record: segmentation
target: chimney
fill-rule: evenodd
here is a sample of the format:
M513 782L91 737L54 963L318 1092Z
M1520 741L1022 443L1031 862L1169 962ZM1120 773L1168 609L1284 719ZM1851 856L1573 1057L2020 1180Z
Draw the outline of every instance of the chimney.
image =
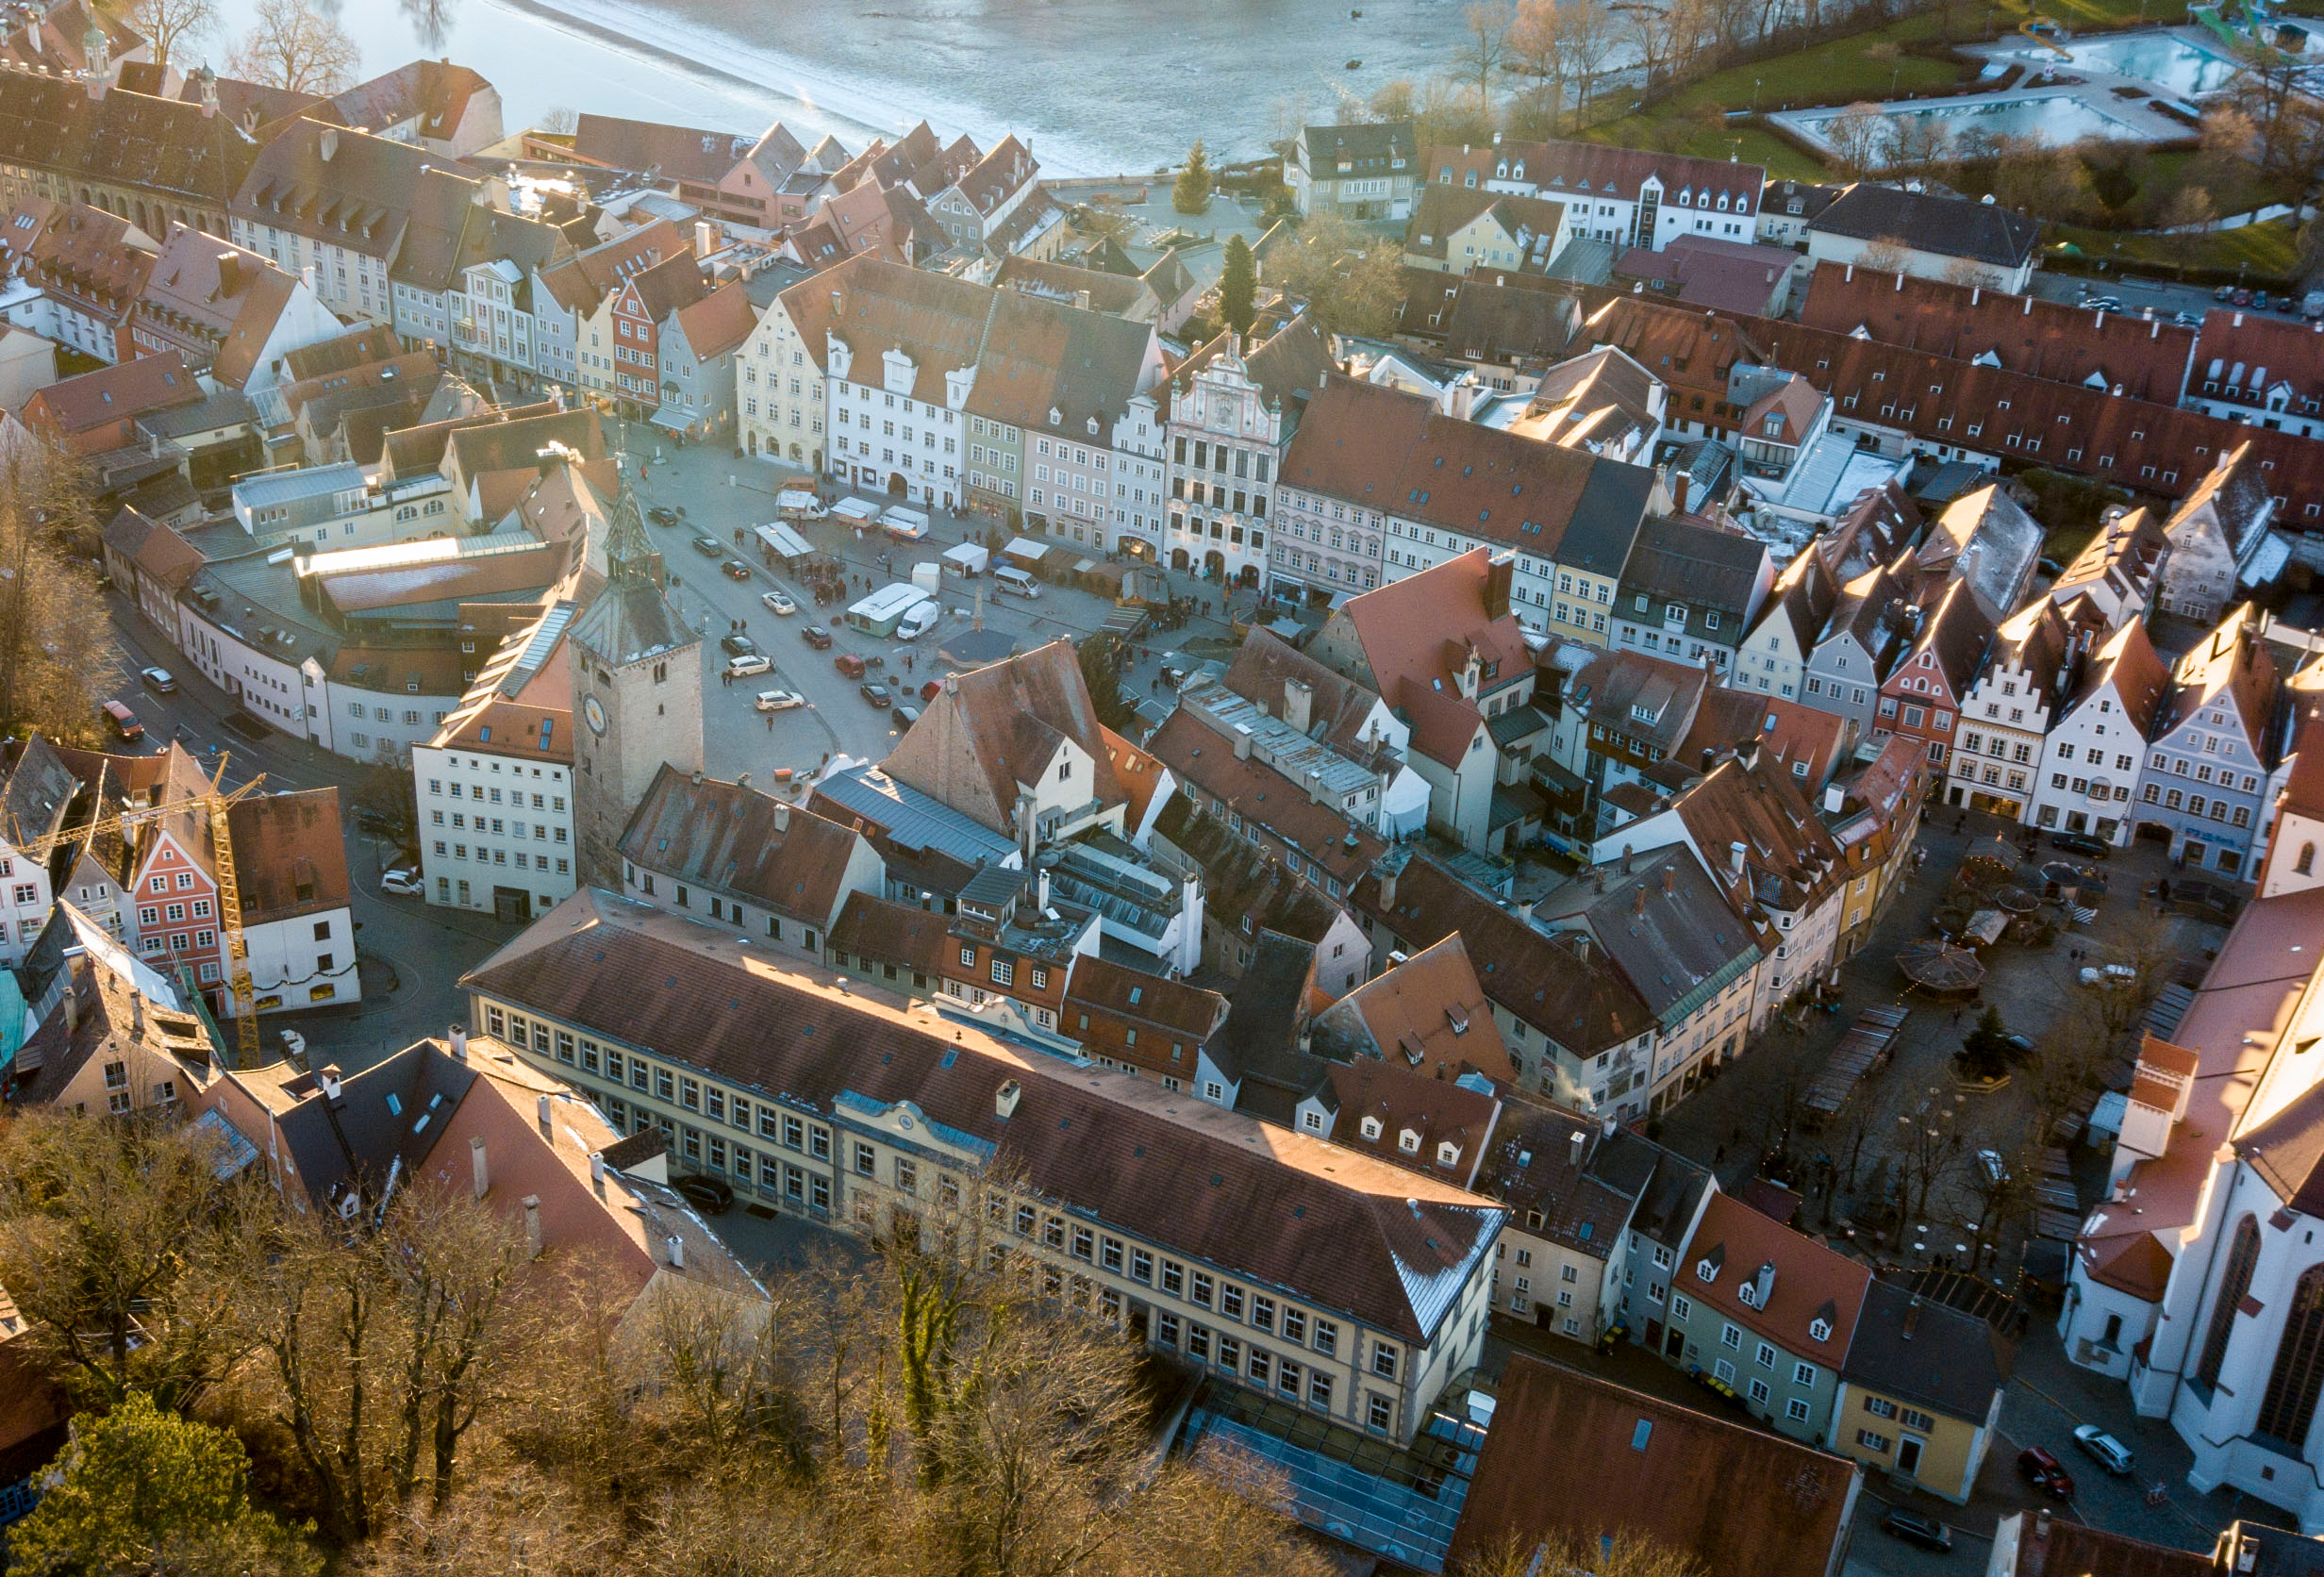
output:
M1012 1117L1019 1104L1022 1091L1021 1083L1013 1078L1003 1082L996 1090L995 1103L996 1116L1004 1120Z
M474 1197L480 1200L488 1193L490 1186L490 1174L486 1140L482 1136L472 1137L472 1172Z
M552 1097L544 1092L537 1097L537 1120L542 1138L553 1142L552 1105Z
M1921 1303L1919 1297L1916 1296L1910 1299L1903 1315L1900 1332L1900 1339L1908 1340L1912 1339L1916 1332L1920 1313Z
M1602 1119L1602 1133L1606 1138L1611 1138L1617 1131L1618 1125L1617 1118L1612 1113L1608 1113Z
M684 1240L678 1234L672 1234L666 1237L665 1245L668 1263L672 1269L682 1271L685 1267Z
M1582 1131L1575 1131L1570 1137L1569 1166L1579 1168L1584 1158L1587 1135Z
M1835 781L1827 785L1824 794L1823 805L1824 811L1828 814L1836 815L1842 811L1845 799L1844 789L1841 784Z
M456 1022L449 1026L448 1033L450 1054L455 1060L464 1064L467 1060L467 1035L463 1024Z
M1326 798L1320 770L1311 770L1305 774L1312 804L1322 805Z
M1312 719L1313 687L1304 681L1286 678L1284 687L1283 720L1303 735L1309 731Z
M1734 875L1740 877L1744 874L1748 851L1747 844L1741 840L1735 840L1730 843L1730 867Z
M539 1258L542 1249L540 1197L536 1195L525 1195L522 1201L528 1258Z
M716 249L714 228L708 221L697 220L694 228L694 248L697 258L706 257Z
M1673 513L1685 515L1691 484L1691 473L1681 472L1671 480Z
M1485 616L1488 622L1509 616L1511 602L1511 589L1515 567L1515 555L1503 553L1493 556L1489 562L1485 589Z
M602 1201L606 1196L606 1167L602 1153L593 1153L590 1157L590 1173L592 1191Z
M329 1064L318 1071L317 1079L327 1106L333 1109L340 1109L344 1104L342 1090L341 1069L336 1064Z
M2047 1543L2050 1534L2051 1514L2048 1507L2038 1510L2034 1530L2034 1536L2037 1541Z
M1036 910L1045 914L1050 907L1051 894L1051 871L1044 866L1036 872Z
M1642 885L1635 889L1634 897L1634 914L1643 915L1646 906L1648 894L1647 888Z
M772 814L774 831L779 834L787 833L789 817L790 807L788 803L777 801L774 805Z
M1380 869L1377 873L1380 905L1383 909L1392 909L1397 883L1397 874L1394 871Z
M315 263L309 262L301 266L301 280L306 289L311 293L317 290L318 279Z
M1250 757L1252 746L1251 734L1245 729L1237 729L1234 748L1234 755L1238 760L1246 760Z
M317 147L319 158L327 163L334 158L338 147L339 130L336 126L326 126L322 128L318 141Z
M230 251L219 253L216 257L218 280L218 299L229 298L240 293L241 288L240 260L238 255Z

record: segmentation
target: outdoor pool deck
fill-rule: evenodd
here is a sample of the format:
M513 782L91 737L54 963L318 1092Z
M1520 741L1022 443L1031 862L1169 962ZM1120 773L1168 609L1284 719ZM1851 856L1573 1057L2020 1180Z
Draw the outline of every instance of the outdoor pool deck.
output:
M1932 99L1881 101L1873 107L1888 121L1934 123L1950 141L1971 133L1999 138L2032 139L2055 147L2093 139L2160 142L2193 137L2194 126L2155 108L2157 101L2169 101L2192 112L2192 101L2225 90L2237 69L2234 60L2199 28L2172 27L2107 35L2050 45L2022 35L1964 50L1989 61L1988 74L1998 75L2010 65L2026 67L2028 75L2015 87ZM1776 112L1771 118L1821 151L1832 151L1826 125L1847 111L1842 106ZM2042 80L2045 72L2068 80Z

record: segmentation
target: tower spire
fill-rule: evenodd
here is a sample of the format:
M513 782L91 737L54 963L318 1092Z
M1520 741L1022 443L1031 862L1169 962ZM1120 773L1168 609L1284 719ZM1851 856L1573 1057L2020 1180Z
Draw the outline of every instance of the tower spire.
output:
M606 550L609 581L616 583L626 581L655 581L655 557L627 473L625 454L617 452L618 491L608 529Z

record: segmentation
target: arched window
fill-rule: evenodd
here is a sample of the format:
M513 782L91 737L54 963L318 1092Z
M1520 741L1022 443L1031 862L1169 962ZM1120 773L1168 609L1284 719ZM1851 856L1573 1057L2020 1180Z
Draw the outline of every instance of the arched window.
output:
M2237 1222L2195 1378L2207 1386L2216 1387L2239 1305L2248 1292L2259 1247L2259 1237L2255 1217L2248 1213Z
M2307 842L2302 844L2295 865L2295 873L2301 875L2311 875L2316 851L2315 842Z
M2314 1419L2320 1383L2324 1383L2324 1265L2312 1266L2299 1279L2256 1421L2256 1432L2285 1443L2297 1453Z

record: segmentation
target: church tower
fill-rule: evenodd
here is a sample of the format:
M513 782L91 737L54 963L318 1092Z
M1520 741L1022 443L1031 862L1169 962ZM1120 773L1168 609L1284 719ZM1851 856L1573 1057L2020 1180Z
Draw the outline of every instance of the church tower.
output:
M651 548L626 471L625 456L606 544L607 583L569 628L574 723L574 815L580 883L621 890L619 842L627 821L665 762L689 773L702 772L705 759L701 640L665 592L661 556Z

